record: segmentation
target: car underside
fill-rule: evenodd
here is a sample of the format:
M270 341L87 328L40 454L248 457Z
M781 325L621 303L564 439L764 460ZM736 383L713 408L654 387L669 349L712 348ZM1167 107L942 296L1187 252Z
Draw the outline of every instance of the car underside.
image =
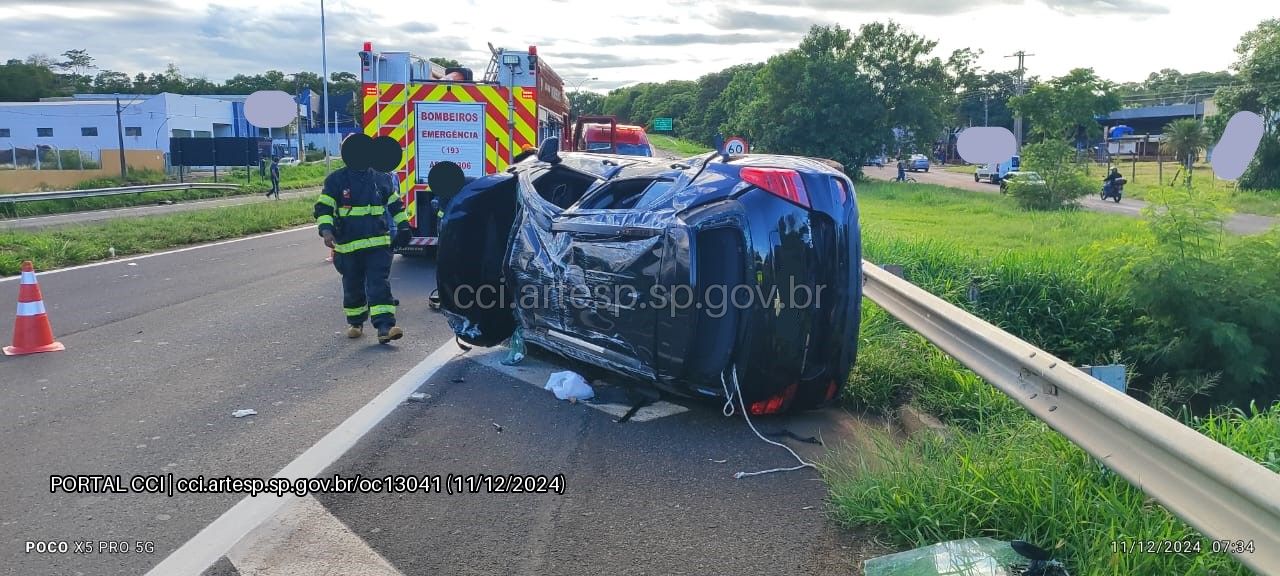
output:
M860 241L855 193L849 178L820 160L786 156L695 157L682 161L586 153L565 153L549 159L527 158L504 173L472 181L450 201L441 228L437 268L442 309L460 339L478 346L498 346L518 329L526 342L682 395L723 399L737 393L753 415L817 407L837 397L855 361L861 298Z

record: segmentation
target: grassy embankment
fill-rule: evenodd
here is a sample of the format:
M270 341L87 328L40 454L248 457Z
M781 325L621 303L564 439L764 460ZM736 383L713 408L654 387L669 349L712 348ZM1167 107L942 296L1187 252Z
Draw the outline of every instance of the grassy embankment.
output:
M1055 555L1068 562L1073 574L1249 574L1248 570L1226 554L1206 553L1177 555L1118 553L1110 549L1113 541L1199 539L1199 534L1059 435L970 371L868 301L861 332L858 365L845 395L851 408L882 412L909 401L940 417L952 431L948 438L925 436L894 446L886 438L877 454L837 455L826 471L836 518L852 526L879 528L901 549L980 534L1004 539L1025 538L1054 549ZM1118 276L1101 272L1080 263L1092 244L1130 241L1148 234L1142 221L1089 212L1029 213L1018 210L1008 198L972 195L935 186L864 183L858 188L866 258L878 263L903 265L909 280L1028 340L1072 360L1106 363L1108 352L1125 352L1123 345L1139 335L1129 319ZM1186 421L1211 437L1280 472L1280 404L1267 409L1225 412ZM971 281L981 288L978 302L969 302L966 293Z
M275 202L266 202L171 214L113 220L101 223L37 231L0 231L0 277L18 274L22 260L33 260L39 271L108 259L113 246L118 257L158 251L188 245L233 238L311 223L314 198L294 198Z
M1193 168L1192 185L1195 191L1201 193L1210 192L1222 196L1233 210L1241 213L1267 215L1280 215L1280 190L1249 191L1238 189L1235 182L1218 179L1209 164L1199 163ZM1179 165L1166 161L1162 167L1157 162L1139 162L1135 164L1123 162L1117 165L1128 182L1125 187L1125 197L1146 200L1150 198L1154 190L1162 186L1168 188L1171 184L1177 186L1184 185L1183 174L1179 174ZM948 172L972 175L975 169L973 165L949 165L941 168ZM1105 174L1106 167L1098 164L1091 164L1090 175L1096 175L1099 183Z
M251 179L246 183L244 169L235 169L219 173L219 181L238 184L240 188L224 190L197 190L157 192L67 200L56 200L0 205L0 218L26 217L84 211L151 205L164 202L179 202L264 193L270 189L270 181L259 178L256 169L252 170ZM325 167L323 162L281 167L281 190L287 190L317 187L324 181ZM118 177L92 180L81 182L75 189L107 188L128 185L153 184L167 182L163 174L151 171L133 171L127 183ZM187 179L188 183L212 181L202 178L197 180ZM334 160L334 170L342 166L341 160Z
M707 153L711 151L711 148L703 145L661 134L649 134L650 143L657 148L684 156L689 156Z

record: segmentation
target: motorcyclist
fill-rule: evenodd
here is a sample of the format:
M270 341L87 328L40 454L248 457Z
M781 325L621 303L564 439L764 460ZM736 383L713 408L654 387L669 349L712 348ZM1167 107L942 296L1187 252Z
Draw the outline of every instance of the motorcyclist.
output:
M1112 167L1110 172L1104 180L1104 191L1108 193L1112 192L1114 188L1114 182L1119 179L1123 178L1117 167Z

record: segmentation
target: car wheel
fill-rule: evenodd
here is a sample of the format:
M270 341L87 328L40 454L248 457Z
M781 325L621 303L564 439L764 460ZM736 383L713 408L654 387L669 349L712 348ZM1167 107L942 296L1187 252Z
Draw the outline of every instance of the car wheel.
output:
M976 174L975 173L974 178L975 183L981 182L980 181L980 179L978 175Z
M924 170L925 173L928 173L929 172L929 168L927 166Z

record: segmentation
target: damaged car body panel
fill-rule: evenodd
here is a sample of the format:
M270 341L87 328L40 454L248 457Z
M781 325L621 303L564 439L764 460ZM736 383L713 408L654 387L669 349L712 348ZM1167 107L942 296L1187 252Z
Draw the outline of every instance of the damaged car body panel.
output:
M483 346L495 345L519 328L527 342L686 395L724 398L736 384L753 415L812 408L834 399L854 365L861 300L860 237L854 188L846 176L821 161L785 156L702 157L683 161L571 152L550 162L532 158L512 166L508 173L472 182L449 203L442 226L438 264L442 308L460 340ZM469 288L505 294L496 300L504 310L476 308L446 292Z

